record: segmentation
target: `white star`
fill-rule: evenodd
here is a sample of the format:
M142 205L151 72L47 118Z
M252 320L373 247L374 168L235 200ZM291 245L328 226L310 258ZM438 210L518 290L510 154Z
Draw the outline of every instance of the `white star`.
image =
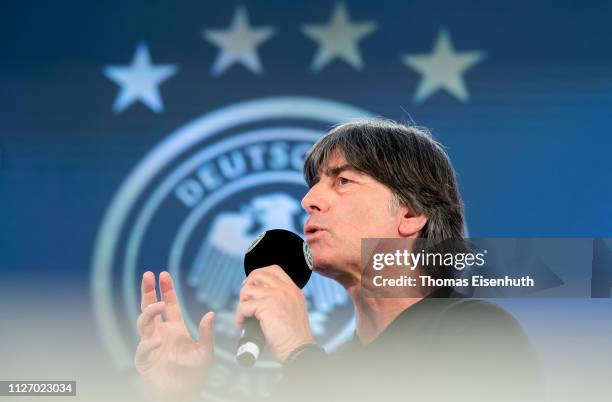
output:
M248 16L244 7L238 7L231 22L231 26L226 30L206 30L201 34L205 39L219 47L221 51L216 60L212 68L212 74L216 76L222 73L229 67L236 62L240 62L252 72L256 74L262 73L262 67L257 52L256 47L274 35L275 31L273 27L265 27L255 28L250 26Z
M477 51L455 52L451 41L450 36L446 30L442 29L439 33L435 44L431 54L407 55L403 55L401 59L404 64L416 70L423 75L416 93L414 97L415 102L419 103L425 100L439 89L443 89L463 102L467 101L469 95L463 80L462 74L485 57L484 51Z
M130 66L108 66L103 69L103 73L110 79L120 86L121 89L113 105L113 112L120 113L133 103L139 100L156 113L161 113L164 109L163 103L159 91L158 86L177 72L177 66L172 64L160 65L152 65L148 48L145 43L141 43L138 47L134 55Z
M346 6L342 3L337 3L331 19L327 25L307 25L302 28L302 32L312 39L318 42L319 48L311 67L313 71L317 72L336 57L339 57L354 68L359 70L363 68L363 62L358 47L357 42L358 42L377 28L377 24L371 21L356 23L351 23Z

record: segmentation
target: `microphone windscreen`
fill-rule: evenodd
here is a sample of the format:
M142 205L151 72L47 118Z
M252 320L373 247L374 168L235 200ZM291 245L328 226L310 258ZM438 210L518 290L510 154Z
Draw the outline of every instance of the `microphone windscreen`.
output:
M255 239L245 254L244 261L245 274L248 276L252 270L272 265L279 265L295 283L299 288L303 288L310 278L312 271L312 260L309 247L298 235L290 231L279 229L273 229L262 233Z

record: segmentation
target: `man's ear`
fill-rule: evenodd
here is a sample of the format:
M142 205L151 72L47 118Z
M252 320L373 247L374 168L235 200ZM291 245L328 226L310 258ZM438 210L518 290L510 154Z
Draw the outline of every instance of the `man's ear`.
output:
M399 236L404 237L417 237L419 233L423 228L427 222L427 217L422 213L415 213L411 208L405 207L401 207L402 215L398 228L398 232Z

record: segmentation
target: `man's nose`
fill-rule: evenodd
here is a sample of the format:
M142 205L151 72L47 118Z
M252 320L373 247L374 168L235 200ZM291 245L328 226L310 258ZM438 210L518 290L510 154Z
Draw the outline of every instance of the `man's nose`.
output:
M311 187L307 193L303 198L301 202L302 207L310 216L314 211L325 212L329 207L329 202L326 200L320 182Z

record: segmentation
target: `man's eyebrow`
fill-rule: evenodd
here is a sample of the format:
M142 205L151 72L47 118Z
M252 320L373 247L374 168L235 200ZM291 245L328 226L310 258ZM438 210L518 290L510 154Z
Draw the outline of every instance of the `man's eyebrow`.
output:
M334 167L330 167L326 168L324 173L329 176L336 176L345 171L356 171L352 166L348 164L344 164L344 165Z
M357 173L362 174L361 172L357 170L349 164L339 165L341 166L322 168L321 170L324 175L332 177L338 176L340 174L345 171L349 171ZM311 186L317 183L320 179L321 174L316 174L311 180Z

